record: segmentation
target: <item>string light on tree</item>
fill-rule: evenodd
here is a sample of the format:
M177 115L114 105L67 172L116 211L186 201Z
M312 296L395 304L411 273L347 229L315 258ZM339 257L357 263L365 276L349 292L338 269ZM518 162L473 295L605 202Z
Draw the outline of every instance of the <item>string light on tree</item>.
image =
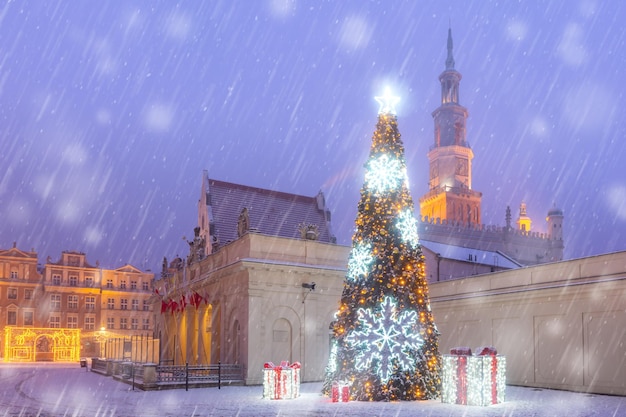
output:
M408 178L403 146L394 109L400 99L387 90L384 96L375 97L380 105L377 124L373 135L358 207L352 244L340 305L333 327L332 355L327 365L323 393L330 394L334 382L350 384L351 399L374 401L433 399L439 396L441 382L439 375L438 333L430 308L424 262L417 232L417 223L413 215L414 206L408 187Z

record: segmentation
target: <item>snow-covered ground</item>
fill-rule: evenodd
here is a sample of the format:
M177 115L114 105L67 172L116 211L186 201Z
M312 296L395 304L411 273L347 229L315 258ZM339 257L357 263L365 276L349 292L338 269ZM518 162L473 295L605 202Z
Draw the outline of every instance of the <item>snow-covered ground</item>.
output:
M590 416L626 416L626 397L607 396L516 387L507 387L505 403L488 407L471 407L443 404L438 401L380 403L353 402L347 403L334 403L320 395L321 383L303 383L301 397L291 400L267 400L262 398L262 387L225 386L221 389L213 388L146 392L134 390L128 385L86 370L74 364L31 364L25 365L1 364L0 369L0 416L38 416L42 417L63 416L313 416L360 416L559 416L573 417Z

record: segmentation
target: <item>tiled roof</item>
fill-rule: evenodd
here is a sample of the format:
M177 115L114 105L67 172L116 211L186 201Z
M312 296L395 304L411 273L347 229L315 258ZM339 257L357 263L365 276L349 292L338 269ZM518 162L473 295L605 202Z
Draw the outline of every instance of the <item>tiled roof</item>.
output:
M243 209L247 207L249 222L249 232L256 232L267 235L301 239L299 224L310 224L317 225L319 233L318 241L330 243L334 242L329 223L330 215L322 204L318 205L318 198L298 195L209 179L209 192L208 203L211 207L210 211L215 234L218 238L221 246L238 238L238 220Z

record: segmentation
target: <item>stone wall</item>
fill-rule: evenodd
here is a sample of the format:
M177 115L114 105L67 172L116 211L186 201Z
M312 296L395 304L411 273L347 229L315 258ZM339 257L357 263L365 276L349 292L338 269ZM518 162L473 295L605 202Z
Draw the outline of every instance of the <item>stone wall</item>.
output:
M436 322L441 333L440 348L443 354L453 347L493 345L507 358L507 384L622 395L626 395L626 307L626 252L616 253L431 284L430 288L431 302Z

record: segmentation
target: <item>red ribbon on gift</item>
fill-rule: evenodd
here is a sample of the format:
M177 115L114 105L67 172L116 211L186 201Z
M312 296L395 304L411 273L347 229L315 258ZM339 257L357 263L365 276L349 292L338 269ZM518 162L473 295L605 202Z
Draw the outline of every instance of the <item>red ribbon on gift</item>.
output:
M496 356L494 355L492 356L491 373L491 384L492 400L492 404L497 404L497 384L496 380L497 374L497 364L498 360Z
M457 398L456 403L458 404L467 405L467 356L457 356Z
M299 362L295 362L288 366L292 369L293 369L293 382L294 386L298 385L300 383L298 380L298 378L299 372L296 372L295 370L301 368L301 364Z
M497 349L492 346L484 346L476 349L479 356L491 356L492 358L490 373L491 379L491 391L492 397L491 404L497 404L497 380L496 382L497 374L497 367L498 361L497 356Z
M274 398L276 399L280 399L282 398L281 393L281 380L282 368L278 366L274 368Z

